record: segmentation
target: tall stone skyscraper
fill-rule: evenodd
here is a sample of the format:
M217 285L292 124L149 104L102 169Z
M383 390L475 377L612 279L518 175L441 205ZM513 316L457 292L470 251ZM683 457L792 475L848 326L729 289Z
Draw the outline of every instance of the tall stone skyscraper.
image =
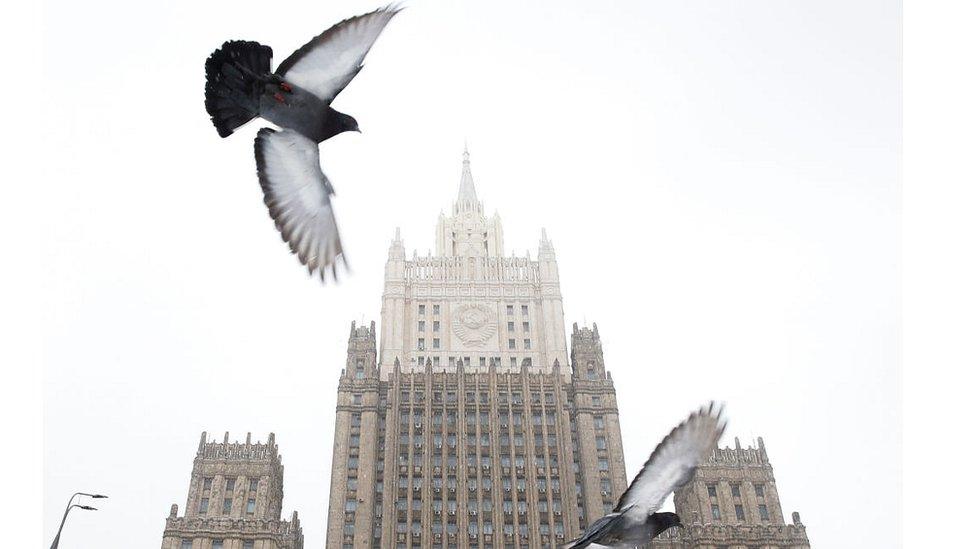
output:
M267 443L251 442L250 432L244 443L229 442L229 435L225 433L223 442L208 442L204 431L201 436L191 475L184 516L178 517L178 506L173 504L164 529L162 549L303 549L303 535L296 511L290 521L280 520L283 495L283 469L274 434L270 434Z
M457 196L449 215L441 214L436 224L436 254L408 257L398 230L390 246L385 275L380 327L351 325L346 364L339 379L326 549L450 548L513 549L557 547L575 537L588 524L611 510L627 484L614 383L605 365L598 327L573 326L568 349L556 254L543 229L535 259L505 254L501 218L487 215L477 196L468 154L465 150ZM788 534L772 533L769 540L798 539L803 527L783 526L768 461L758 462L759 451L717 451L693 485L727 488L726 480L742 478L741 490L762 480L769 498L750 508L747 519L758 520L755 529L789 528ZM737 548L808 547L802 544L709 542L729 538L720 525L703 517L693 526L696 537L668 532L660 547ZM699 515L712 504L683 492L678 513ZM730 499L722 513L735 513L739 500ZM770 520L760 518L763 503Z
M441 215L436 224L436 255L408 258L398 232L391 244L386 266L380 327L352 325L347 360L339 385L327 534L327 548L540 548L568 541L588 522L608 511L627 484L614 387L605 367L598 329L574 326L568 350L555 250L543 230L536 258L505 255L501 217L488 216L477 196L468 155L465 151L459 188L450 215Z

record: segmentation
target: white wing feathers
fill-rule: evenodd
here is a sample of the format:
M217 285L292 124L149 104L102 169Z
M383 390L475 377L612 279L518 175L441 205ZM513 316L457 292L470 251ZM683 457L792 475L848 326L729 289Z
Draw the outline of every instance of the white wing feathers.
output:
M307 43L284 60L275 71L287 81L307 90L329 104L355 76L362 67L364 58L387 24L402 8L392 5L372 12L347 19L333 26Z
M255 151L259 179L269 212L284 240L312 274L317 270L323 282L327 270L331 270L334 278L336 272L336 262L342 255L342 247L330 197L333 193L332 186L320 167L318 145L313 141L292 130L275 131L264 127L259 131L255 141Z
M722 416L723 408L713 402L690 415L686 420L672 430L670 434L658 445L628 488L622 495L615 510L628 509L626 514L638 517L644 517L657 511L671 493L689 481L698 465L715 447L725 428L725 421Z

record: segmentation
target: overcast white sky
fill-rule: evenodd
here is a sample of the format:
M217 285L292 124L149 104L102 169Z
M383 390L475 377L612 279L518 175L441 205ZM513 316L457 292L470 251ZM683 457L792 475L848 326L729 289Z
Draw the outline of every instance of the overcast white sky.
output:
M613 2L409 2L367 58L367 66L334 105L358 118L364 133L340 136L322 145L323 164L338 189L338 215L354 272L341 285L324 287L308 279L278 237L261 199L251 148L255 125L220 141L203 110L203 60L223 39L247 37L273 46L278 60L341 18L373 9L375 2L175 2L155 4L47 1L45 67L54 95L48 100L49 196L45 237L45 533L53 536L67 495L79 489L110 493L100 512L74 515L62 539L65 547L157 547L170 503L183 505L199 432L277 434L285 465L285 513L298 509L309 548L323 547L336 386L351 321L378 319L383 265L394 226L401 226L408 250L432 248L436 215L454 199L464 138L468 139L479 194L489 211L501 212L508 249L536 249L540 227L546 227L558 253L568 322L597 321L617 387L629 476L634 474L656 441L689 410L710 397L728 401L731 436L763 436L774 464L784 512L800 511L814 547L898 547L901 510L899 303L897 292L901 121L900 3L887 1Z

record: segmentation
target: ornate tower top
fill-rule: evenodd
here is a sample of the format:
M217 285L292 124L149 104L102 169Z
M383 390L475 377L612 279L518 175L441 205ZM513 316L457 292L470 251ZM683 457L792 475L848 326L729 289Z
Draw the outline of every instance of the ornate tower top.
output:
M465 145L462 155L461 174L452 208L441 212L437 221L435 237L436 252L423 255L405 253L405 246L398 231L390 245L385 271L378 354L373 339L350 339L351 356L342 383L373 380L372 364L379 364L379 380L386 380L395 372L455 372L463 367L466 372L519 372L525 367L534 371L549 370L558 358L561 373L568 378L570 371L555 249L545 232L541 234L537 259L533 259L528 251L523 255L505 255L501 220L498 214L486 215L475 186L469 151Z
M458 189L458 194L453 206L451 216L447 217L442 214L438 220L436 244L437 255L443 257L500 257L504 255L500 217L496 214L490 219L485 216L483 205L478 198L470 164L470 154L466 145L462 157L462 171Z

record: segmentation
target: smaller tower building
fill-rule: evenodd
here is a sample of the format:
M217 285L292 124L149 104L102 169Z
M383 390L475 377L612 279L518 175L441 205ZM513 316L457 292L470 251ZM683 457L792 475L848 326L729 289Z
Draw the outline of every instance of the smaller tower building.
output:
M161 549L303 549L303 535L296 511L290 521L280 519L283 496L283 469L274 434L270 434L266 443L252 442L249 432L244 443L229 441L229 433L225 434L222 442L208 441L206 432L201 434L197 455L194 459L184 516L178 516L178 504L173 504L166 522Z
M757 446L743 448L736 437L733 447L715 448L710 456L700 465L691 481L674 494L675 510L682 518L685 528L674 528L661 535L651 547L658 549L747 549L752 548L809 549L810 543L798 512L792 512L791 523L786 522L782 509L776 482L763 440L759 437Z

